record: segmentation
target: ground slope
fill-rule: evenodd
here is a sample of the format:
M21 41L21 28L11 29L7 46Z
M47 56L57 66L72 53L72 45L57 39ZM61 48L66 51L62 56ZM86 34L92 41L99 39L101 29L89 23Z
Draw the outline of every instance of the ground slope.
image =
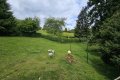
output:
M109 67L102 62L98 55L94 55L97 54L92 52L90 53L89 54L89 65L86 61L86 44L84 43L72 43L71 45L72 47L72 53L76 61L75 63L71 64L67 63L65 60L65 55L69 49L69 46L70 44L64 44L51 41L41 38L22 37L0 37L0 80L43 80L109 80L113 78L114 78L114 69L113 69L110 67ZM48 56L47 50L50 49L50 48L55 49L55 58L50 59ZM110 72L111 70L112 72L112 73Z

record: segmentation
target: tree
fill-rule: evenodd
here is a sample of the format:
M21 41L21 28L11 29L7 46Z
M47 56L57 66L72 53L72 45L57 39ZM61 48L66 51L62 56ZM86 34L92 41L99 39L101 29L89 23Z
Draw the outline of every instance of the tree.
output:
M15 31L15 22L16 24L15 19L16 18L14 18L10 9L10 6L7 2L7 0L0 0L0 35L10 35L14 33Z
M114 55L115 56L119 58L120 58L120 10L119 10L113 14L113 16L104 21L103 24L100 29L99 34L97 37L99 41L98 41L100 45L102 56L103 61L107 63L115 63L115 59L114 62L110 59L114 59ZM119 66L120 62L119 64L117 61L116 59L116 64L117 62Z
M94 34L95 35L99 35L96 33L100 31L99 30L101 26L105 20L113 15L115 11L116 12L120 7L120 0L89 0L88 3L88 5L87 5L89 8L89 14L88 12L90 19L90 24L94 27L92 27Z
M120 63L120 9L119 11L120 7L120 0L89 0L88 3L89 4L85 7L87 7L87 11L85 11L89 14L86 17L88 18L89 26L91 26L93 35L94 36L91 40L91 41L95 40L98 44L99 42L100 47L100 51L102 55L102 58L105 63L114 64L119 66L120 65L119 61ZM78 16L77 24L76 27L75 32L77 35L75 36L82 36L80 35L84 32L81 33L81 27L77 27L77 26L81 26L82 22L81 20L83 20L84 23L85 16L84 18L83 15L80 15L81 14L83 10L82 10L80 14L78 15L84 19L80 19Z
M49 33L56 35L60 35L62 32L62 27L65 26L65 21L64 20L66 19L61 18L57 19L59 18L55 19L57 18L47 18L44 25L44 30L45 30Z
M66 27L64 31L65 32L67 32L68 31Z
M78 18L75 30L75 37L80 37L78 38L83 37L87 37L89 32L89 23L87 11L87 7L86 7L82 8L82 9L79 15L78 14Z
M24 20L17 20L17 26L18 34L23 35L31 35L36 33L36 32L39 28L40 21L39 18L35 17L36 18L31 19L33 18L27 18Z

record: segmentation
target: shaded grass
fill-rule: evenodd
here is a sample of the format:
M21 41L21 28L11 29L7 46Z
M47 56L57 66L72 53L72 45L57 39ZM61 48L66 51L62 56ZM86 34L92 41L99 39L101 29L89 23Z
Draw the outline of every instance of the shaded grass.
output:
M59 43L47 40L47 39L40 38L22 37L0 37L0 80L39 80L39 78L42 80L109 80L114 78L115 77L114 72L112 66L111 68L104 64L99 57L100 56L92 55L92 51L89 55L90 56L89 61L91 63L87 64L86 57L86 44L84 43L71 43L72 49L72 53L74 57L76 63L70 64L65 61L65 56L67 52L68 49L69 51L70 44L68 43ZM47 49L55 49L55 57L53 58L52 59L48 57ZM106 67L107 69L107 73L105 73L106 71Z
M100 51L98 45L94 45L96 46L91 46L88 51L88 52L90 55L89 59L90 63L95 69L97 72L103 75L104 75L110 79L110 80L114 80L115 78L119 76L119 71L116 70L118 69L114 66L111 66L107 64L104 64L103 60L102 62L101 59L101 54L99 53ZM92 56L92 57L91 58L91 56Z

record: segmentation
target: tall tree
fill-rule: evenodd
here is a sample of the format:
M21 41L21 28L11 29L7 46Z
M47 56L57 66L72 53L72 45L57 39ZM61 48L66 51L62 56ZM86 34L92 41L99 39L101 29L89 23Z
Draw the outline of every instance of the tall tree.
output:
M93 32L98 32L100 28L100 27L107 18L111 17L114 13L115 11L116 13L116 9L117 11L120 7L120 0L89 0L88 3L89 10L90 24L93 25Z
M102 59L107 63L109 63L114 62L110 60L114 58L114 56L116 56L120 58L120 11L117 11L117 12L113 14L113 16L104 21L104 22L100 29L98 39L99 37L100 49L101 47ZM120 68L120 65L119 66Z
M10 6L7 2L7 0L0 0L0 35L9 35L13 33L14 33L15 29L14 31L15 27L14 29L15 25L15 20L10 9Z
M65 26L65 21L64 20L66 19L62 18L57 19L59 18L55 19L57 18L47 18L44 25L44 29L48 31L46 32L56 35L60 35L62 32L62 27Z
M83 37L87 37L89 32L89 22L88 18L87 7L86 7L82 8L82 9L79 15L78 14L78 18L75 30L75 37L80 37L78 38Z
M100 45L101 50L100 51L102 54L102 58L104 62L108 63L112 63L114 62L110 59L114 59L114 55L115 57L116 55L117 59L115 58L117 60L114 60L115 63L120 64L118 60L120 60L120 41L119 43L120 39L120 23L119 25L120 21L120 0L89 0L88 4L89 10L90 23L92 26L92 27L94 34L95 37L94 38Z

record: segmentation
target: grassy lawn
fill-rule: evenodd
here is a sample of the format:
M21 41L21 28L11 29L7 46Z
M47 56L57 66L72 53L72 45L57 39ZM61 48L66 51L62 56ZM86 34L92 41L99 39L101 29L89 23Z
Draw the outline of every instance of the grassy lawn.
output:
M40 30L36 32L38 33L42 33L44 35L51 35L47 33L48 32L44 30Z
M116 78L116 73L114 69L113 68L106 65L102 62L98 54L97 56L96 54L97 53L91 50L89 53L89 63L86 62L86 44L84 43L71 43L72 47L72 53L76 61L72 64L67 63L65 59L65 55L69 49L69 45L68 43L64 44L59 43L47 40L47 39L40 38L24 37L0 37L0 80L39 80L40 77L40 80L114 80L112 79ZM51 59L48 56L47 50L51 48L54 49L55 49L55 57ZM91 49L93 48L95 47L91 47Z
M62 36L69 37L67 36L71 37L74 37L74 33L65 32L64 31Z

